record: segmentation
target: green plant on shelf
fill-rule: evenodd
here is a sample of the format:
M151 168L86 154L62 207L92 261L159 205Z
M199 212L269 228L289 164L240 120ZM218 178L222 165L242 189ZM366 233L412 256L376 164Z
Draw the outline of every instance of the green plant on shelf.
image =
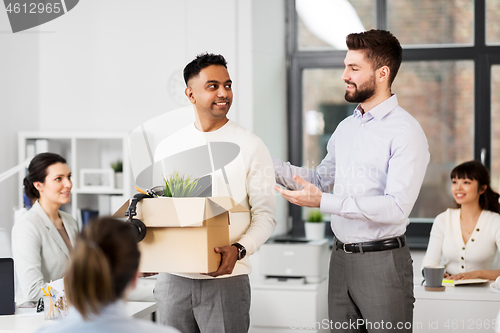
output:
M163 195L165 197L190 197L193 192L197 189L198 181L200 179L194 179L190 176L181 174L177 172L173 172L168 178L164 176Z
M122 172L123 172L123 164L122 160L117 160L116 162L112 162L111 164L111 168L113 169L115 173Z
M308 211L307 216L307 222L309 222L318 223L323 222L323 215L319 209L312 209Z

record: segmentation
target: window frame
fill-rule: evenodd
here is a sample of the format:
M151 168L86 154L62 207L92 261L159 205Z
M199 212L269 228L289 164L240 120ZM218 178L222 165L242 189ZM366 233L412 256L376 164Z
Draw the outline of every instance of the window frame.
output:
M490 169L491 133L491 67L500 63L500 45L486 45L486 0L474 0L474 40L473 45L429 45L409 46L403 45L403 61L447 61L470 60L474 62L474 158L480 160ZM343 61L347 51L337 50L323 50L317 51L299 50L297 43L297 15L295 5L295 0L286 0L286 20L287 78L288 160L294 165L302 165L303 152L302 89L302 73L303 69L326 68L344 68ZM292 218L292 236L299 237L303 234L304 229L300 207L289 203L289 214ZM387 29L387 0L376 0L375 11L376 18L375 23L377 29ZM411 219L412 222L418 222L418 219ZM424 229L428 229L428 222Z

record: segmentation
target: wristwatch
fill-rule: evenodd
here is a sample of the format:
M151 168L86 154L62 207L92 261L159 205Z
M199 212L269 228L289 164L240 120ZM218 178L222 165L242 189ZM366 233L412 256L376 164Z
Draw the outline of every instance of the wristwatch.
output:
M238 260L239 260L243 259L246 255L246 250L244 246L239 243L235 243L231 245L234 246L238 249Z

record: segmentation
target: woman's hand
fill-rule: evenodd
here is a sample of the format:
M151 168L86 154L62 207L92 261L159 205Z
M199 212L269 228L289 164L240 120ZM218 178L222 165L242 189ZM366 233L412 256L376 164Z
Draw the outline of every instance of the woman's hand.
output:
M448 276L448 279L454 280L458 280L471 279L479 278L478 273L478 271L472 271L470 272L460 273Z

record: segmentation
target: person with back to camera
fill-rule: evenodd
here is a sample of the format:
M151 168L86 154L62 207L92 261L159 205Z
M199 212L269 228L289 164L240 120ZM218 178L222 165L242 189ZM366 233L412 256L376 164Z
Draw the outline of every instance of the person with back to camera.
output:
M70 203L72 186L71 172L64 158L54 153L41 153L34 157L28 167L28 174L24 179L24 191L30 199L35 201L31 209L20 218L14 225L12 231L12 250L16 274L18 281L16 296L17 305L29 300L36 301L43 296L42 286L47 291L47 283L63 277L69 265L69 259L78 231L78 225L71 215L60 210L60 205Z
M139 274L138 270L140 258L140 254L137 244L137 234L132 225L109 217L96 219L86 226L78 237L75 248L71 256L72 260L65 281L65 293L70 307L67 317L56 325L52 325L42 328L37 332L70 332L74 333L83 332L119 332L123 333L132 332L148 332L179 333L176 329L159 325L143 320L135 320L127 316L125 309L125 301L128 294L136 285Z
M500 214L499 194L493 191L490 186L490 177L487 169L480 161L469 161L455 167L452 171L450 177L452 181L451 191L458 208L448 210L438 215L434 221L431 231L429 242L422 267L440 265L443 256L446 270L444 277L452 280L481 278L495 280L500 274L500 269L492 270L493 261L500 248Z

